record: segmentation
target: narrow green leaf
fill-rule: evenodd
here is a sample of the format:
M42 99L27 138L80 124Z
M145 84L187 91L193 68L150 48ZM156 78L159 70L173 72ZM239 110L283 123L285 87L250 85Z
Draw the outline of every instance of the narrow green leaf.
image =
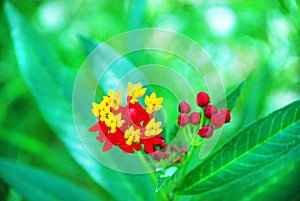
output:
M244 129L222 148L217 152L212 155L205 161L190 172L178 190L184 194L195 194L205 192L225 185L228 183L265 167L271 163L276 161L290 153L300 142L300 101L298 100L260 120L252 124Z
M88 55L100 44L98 41L95 41L86 37L82 35L78 34L77 36L79 40L80 41L83 48L85 54Z
M94 195L80 187L66 180L57 177L48 173L29 167L4 159L0 159L0 177L22 195L26 200L30 200L34 201L39 200L47 200L51 201L56 200L67 201L72 200L76 200L80 201L82 200L97 201L101 200Z
M24 133L20 133L15 131L9 130L3 127L0 127L1 131L7 135L0 135L0 142L13 146L25 152L30 154L35 157L45 161L47 165L49 165L55 169L60 169L63 167L68 167L72 166L70 161L60 153L58 153L56 148L55 150L51 149L49 145L46 145L39 141L29 136ZM56 163L58 161L64 161L64 164ZM46 155L48 157L43 157ZM68 171L70 170L65 170Z
M243 80L238 86L227 94L226 99L227 108L230 110L232 110L234 107L238 99L238 97L239 97L243 87L245 83L245 80ZM223 105L221 104L225 101L223 100L222 100L217 103L217 105Z
M20 71L34 98L43 116L54 131L57 136L64 144L69 152L79 165L83 167L92 179L93 178L101 187L104 195L112 200L116 197L123 201L124 195L131 200L143 200L144 196L151 198L152 194L145 194L144 191L150 191L148 188L150 184L145 178L138 175L127 175L123 173L117 172L106 167L97 162L86 150L79 139L75 127L72 114L72 94L75 75L60 62L54 51L49 43L36 33L10 3L6 2L5 6L5 10L10 28L14 47ZM137 191L135 190L143 186L142 190ZM154 193L154 186L151 188Z
M179 126L177 125L173 125L172 129L169 131L170 132L164 130L163 135L167 144L171 144L173 140L176 136L179 129Z
M227 103L227 108L230 110L232 110L234 107L238 99L238 97L239 97L243 87L245 83L245 80L243 80L237 87L228 94L226 99Z

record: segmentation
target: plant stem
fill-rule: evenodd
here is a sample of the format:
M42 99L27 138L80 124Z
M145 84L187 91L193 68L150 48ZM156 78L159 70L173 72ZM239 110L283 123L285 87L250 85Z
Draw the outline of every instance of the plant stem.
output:
M142 163L143 165L149 173L148 174L150 177L154 185L157 181L157 180L153 172L152 173L152 169L149 167L148 163L147 163L142 155L143 154L138 154L139 159ZM159 194L162 199L163 200L168 201L168 199L165 193L161 190L158 191Z
M186 175L186 173L188 170L189 165L192 158L194 154L196 149L195 150L195 146L192 146L189 157L187 157L187 162L186 160L184 167L183 165L183 170L180 177L178 184L180 185L184 179Z

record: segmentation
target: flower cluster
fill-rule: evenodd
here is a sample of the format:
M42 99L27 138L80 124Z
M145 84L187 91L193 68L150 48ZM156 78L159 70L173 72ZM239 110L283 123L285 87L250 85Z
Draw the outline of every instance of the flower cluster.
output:
M188 102L184 101L181 101L178 107L178 109L180 113L178 117L178 125L182 127L184 127L191 123L193 125L197 126L201 126L197 134L203 138L208 138L212 136L214 129L217 129L221 127L226 123L230 121L231 117L230 112L227 108L223 108L218 111L218 110L215 105L211 104L209 104L210 100L210 99L209 95L205 92L200 92L197 94L196 101L197 105L202 109L202 115L203 113L205 117L202 117L200 112L193 112L189 114L191 112L191 108ZM203 123L200 123L202 119L203 118Z
M162 162L167 164L172 163L176 163L176 162L180 163L183 162L183 156L187 154L188 153L188 149L187 146L184 146L180 148L174 144L163 149L158 149L154 151L153 155L153 159L157 161L158 162Z
M164 138L160 135L161 131L162 121L156 121L153 114L162 108L161 104L164 98L157 98L154 92L149 96L145 97L144 102L146 106L145 108L139 103L138 98L143 97L147 89L142 87L142 83L132 84L130 81L126 89L127 97L126 105L122 107L122 95L120 91L115 93L112 89L108 92L108 96L104 96L102 101L99 103L93 103L93 107L92 111L95 116L98 117L98 122L89 129L90 132L99 132L99 135L95 138L104 144L102 151L104 152L110 150L113 146L117 146L126 153L132 153L143 150L147 153L150 154L154 152L156 147L166 147L166 143L164 142Z

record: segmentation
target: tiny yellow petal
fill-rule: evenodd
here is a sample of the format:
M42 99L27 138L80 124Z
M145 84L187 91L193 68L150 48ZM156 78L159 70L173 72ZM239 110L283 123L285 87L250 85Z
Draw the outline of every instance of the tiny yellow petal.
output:
M147 106L150 102L150 97L148 95L146 96L144 101Z
M157 98L156 101L159 106L163 101L163 97L159 97L161 98Z

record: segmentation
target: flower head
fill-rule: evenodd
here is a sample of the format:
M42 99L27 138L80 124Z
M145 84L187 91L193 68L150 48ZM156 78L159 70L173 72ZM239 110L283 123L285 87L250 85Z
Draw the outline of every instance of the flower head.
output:
M149 114L155 111L157 111L161 109L162 108L161 104L163 100L163 98L162 97L158 98L156 98L156 95L154 91L150 96L151 97L147 96L146 95L145 101L145 105L146 103L147 108L146 110Z
M153 136L161 133L162 131L163 130L159 127L163 124L162 123L161 121L157 122L156 123L154 118L152 118L148 123L146 127L145 136L150 137L148 136Z
M125 131L124 138L127 139L126 142L127 145L131 145L133 141L134 142L136 143L139 142L140 138L140 129L136 129L135 131L133 126L130 127Z
M116 94L113 90L109 90L108 94L110 98L111 104L110 102L111 107L115 110L118 110L119 107L122 103L122 95L121 91L118 91Z
M133 84L130 82L128 82L128 85L126 91L128 96L131 97L130 101L131 103L135 103L137 98L141 97L145 94L146 90L146 88L142 88L142 84L141 83Z
M150 97L147 96L145 101L147 106L145 109L138 101L137 98L143 97L147 89L142 87L142 83L133 84L129 82L126 90L127 92L127 104L122 107L122 95L120 91L115 93L113 90L109 90L108 96L103 96L103 100L99 104L94 102L92 111L94 115L98 117L98 123L93 126L88 130L91 132L99 131L99 135L95 138L102 143L104 143L102 151L104 152L110 150L113 146L117 146L126 153L133 153L136 151L141 151L144 146L145 153L152 153L154 149L154 146L166 147L163 137L159 135L162 131L161 126L162 122L156 122L154 115L155 111L160 110L163 98L156 98L156 94L152 93Z

